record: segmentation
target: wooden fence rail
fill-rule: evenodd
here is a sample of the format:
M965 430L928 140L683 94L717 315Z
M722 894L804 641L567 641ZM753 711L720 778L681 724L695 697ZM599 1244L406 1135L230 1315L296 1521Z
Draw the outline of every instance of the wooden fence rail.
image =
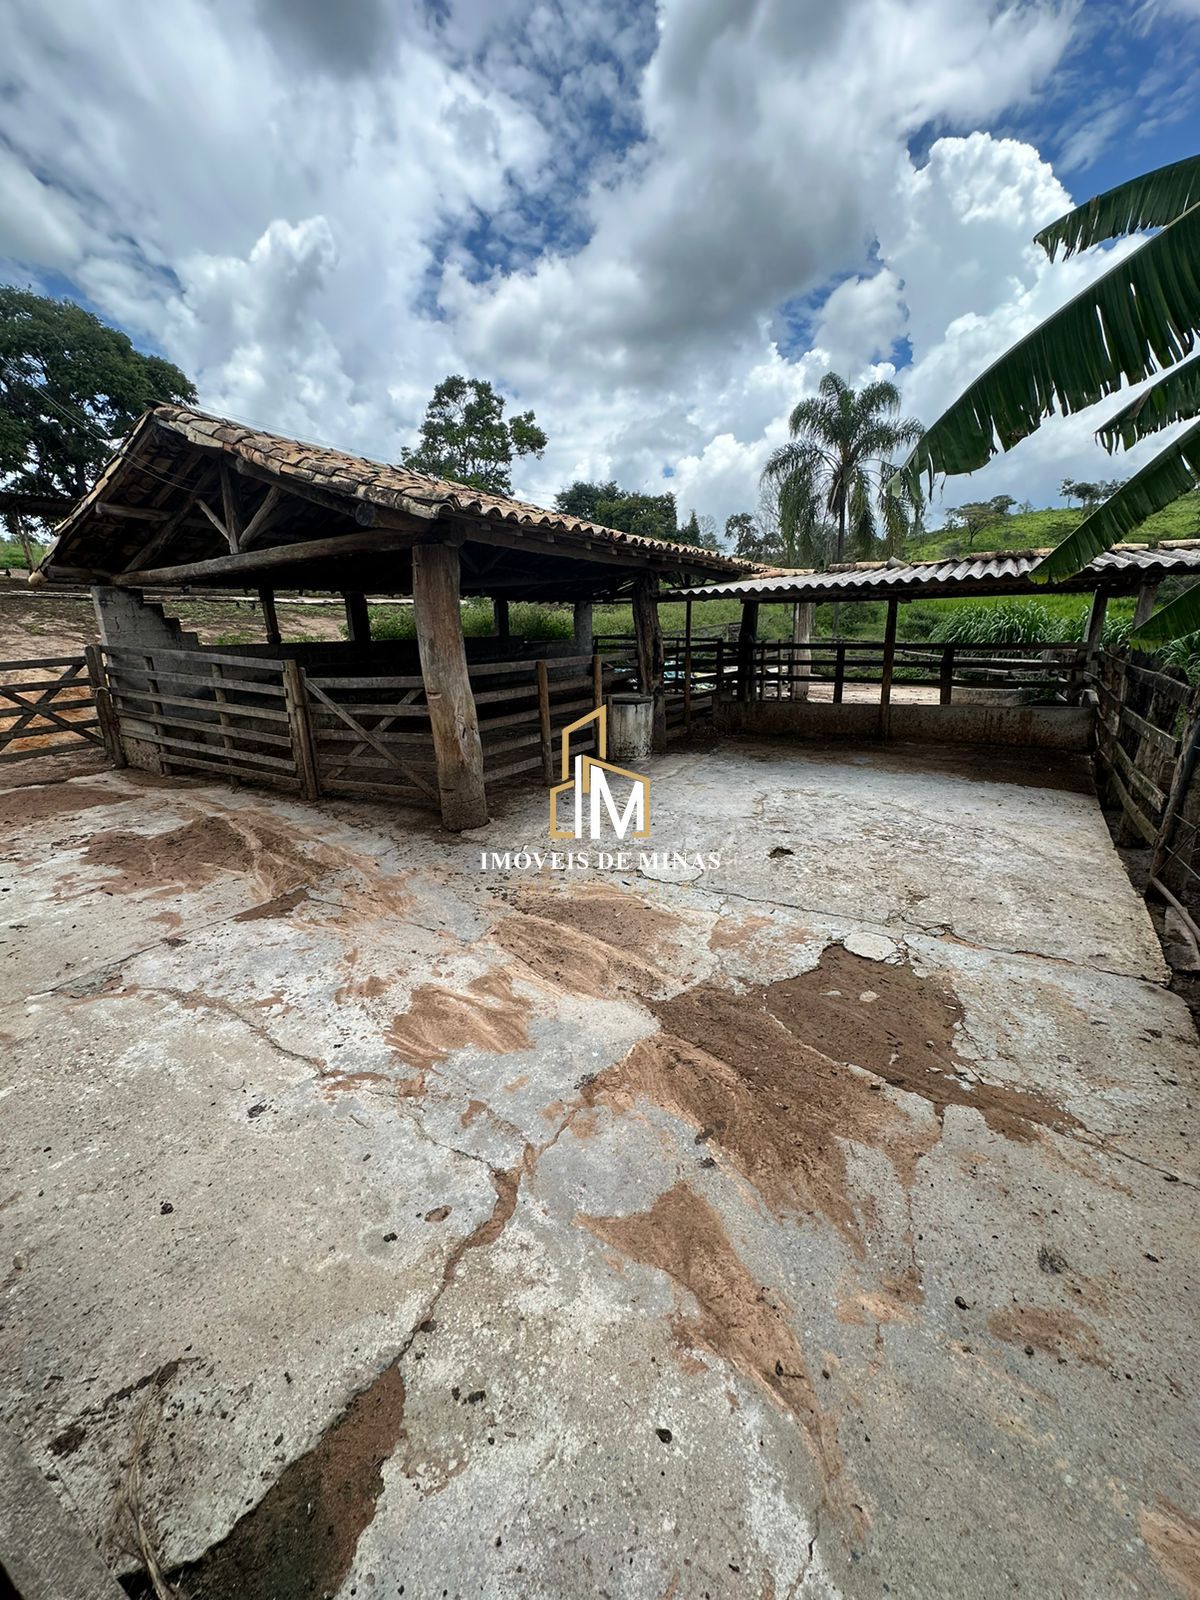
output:
M94 685L88 674L85 654L76 655L0 663L0 762L10 762L78 747L82 744L100 746L104 744Z

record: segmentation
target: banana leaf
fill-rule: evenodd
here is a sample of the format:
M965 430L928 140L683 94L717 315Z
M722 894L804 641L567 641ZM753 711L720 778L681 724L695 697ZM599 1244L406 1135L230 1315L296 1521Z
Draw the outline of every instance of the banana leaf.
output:
M1128 450L1139 440L1174 423L1200 414L1200 357L1193 357L1190 361L1172 370L1153 387L1116 413L1097 430L1096 436L1111 454L1119 445Z
M1196 423L1104 501L1028 574L1032 582L1045 583L1067 578L1139 527L1148 517L1195 487L1200 476L1200 423Z
M1034 431L1050 413L1076 413L1128 383L1140 382L1192 353L1200 327L1200 207L1199 203L1140 246L1018 342L976 379L925 433L901 469L910 480L973 471L983 466L999 448L1007 450Z
M1169 224L1200 200L1200 157L1190 157L1125 182L1085 202L1038 233L1035 238L1053 261L1059 246L1064 246L1066 256L1102 241Z
M1200 584L1185 592L1153 614L1138 630L1130 635L1129 642L1137 648L1153 648L1165 642L1197 632L1200 628Z

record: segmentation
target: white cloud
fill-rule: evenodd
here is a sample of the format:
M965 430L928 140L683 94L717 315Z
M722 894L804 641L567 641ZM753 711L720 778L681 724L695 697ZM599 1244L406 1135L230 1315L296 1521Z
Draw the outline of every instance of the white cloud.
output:
M312 0L128 0L118 29L102 0L17 1L10 22L0 164L0 246L17 278L62 273L105 313L162 348L196 379L204 404L267 425L386 457L411 435L433 384L450 369L492 377L534 407L552 442L544 460L518 469L519 487L542 500L574 476L614 475L632 487L661 488L669 471L681 506L724 516L755 501L757 473L793 405L832 366L854 380L889 367L897 338L909 339L914 362L900 373L909 407L928 417L988 358L1096 269L1085 261L1050 267L1030 237L1070 199L1032 147L977 131L1031 97L1069 44L1077 7L1062 0L662 0L655 14L640 0L457 0L436 17L416 0L371 0L335 11ZM1086 430L1073 423L1024 446L1031 498L1084 464ZM806 349L791 342L796 306L817 296ZM918 166L907 149L933 126L948 130ZM1104 133L1080 122L1079 150Z

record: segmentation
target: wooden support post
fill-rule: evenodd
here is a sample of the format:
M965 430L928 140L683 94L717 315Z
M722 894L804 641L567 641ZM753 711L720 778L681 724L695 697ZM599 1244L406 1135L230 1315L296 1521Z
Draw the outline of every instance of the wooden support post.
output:
M1147 581L1138 589L1132 625L1134 630L1140 628L1149 618L1153 611L1160 583L1156 581Z
M219 469L223 518L226 533L231 553L237 554L240 548L241 524L235 489L232 476L226 462L222 459Z
M685 734L690 731L691 721L692 686L692 612L693 602L689 599L685 603L685 620L683 678L683 726Z
M845 642L838 639L835 649L835 672L832 698L834 703L841 703L843 699L845 675L846 653Z
M603 669L602 657L598 654L592 655L593 708L597 709L604 704Z
M116 767L125 767L127 763L120 736L119 722L107 683L101 648L98 644L88 644L84 650L87 672L94 693L100 732L107 755Z
M582 656L590 656L593 652L593 610L592 601L576 602L573 607L573 633L575 654Z
M369 614L365 595L360 592L349 592L344 595L348 632L350 643L368 645L371 639Z
M792 636L794 648L791 654L790 668L791 682L791 698L808 698L812 668L811 642L815 613L815 604L811 602L797 602L794 607Z
M748 703L754 698L755 656L758 624L759 602L751 600L743 600L741 622L738 638L737 696L739 702Z
M636 633L639 683L642 692L653 697L653 748L656 753L666 749L666 728L664 678L664 649L657 604L658 576L640 576L635 582L632 598L633 619Z
M281 636L278 623L274 592L272 588L262 587L258 592L265 625L267 643L272 644L281 644Z
M319 776L309 714L307 695L302 667L296 659L288 659L282 663L282 678L292 746L301 793L306 800L317 800L320 794Z
M413 548L413 608L422 672L430 715L443 824L456 831L482 826L488 819L482 752L475 703L471 688L461 622L460 599L460 556L456 546L426 543Z
M1094 592L1089 614L1085 646L1087 666L1090 671L1100 650L1105 621L1107 594L1099 589Z
M506 640L510 638L510 625L509 602L506 598L493 597L494 632L496 636Z
M545 782L549 786L555 782L554 756L552 742L550 706L547 665L545 659L538 659L536 663L536 675L542 763Z
M890 730L890 705L894 666L898 610L898 601L895 597L888 599L886 617L880 692L880 732L882 737L888 737Z
M950 644L943 646L940 668L939 683L939 704L947 705L952 703L955 646Z

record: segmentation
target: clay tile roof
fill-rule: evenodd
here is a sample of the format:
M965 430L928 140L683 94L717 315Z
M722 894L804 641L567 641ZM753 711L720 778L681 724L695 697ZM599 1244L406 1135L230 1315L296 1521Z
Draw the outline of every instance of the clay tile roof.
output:
M699 573L740 575L761 570L753 563L671 541L657 540L624 532L468 486L431 477L402 467L353 456L338 450L276 435L182 406L162 404L150 414L157 425L200 447L219 447L276 474L285 485L289 479L398 510L411 506L551 532L581 542L610 544L637 552L678 554L684 567ZM68 519L68 524L107 481L107 473ZM127 441L127 449L141 432L141 423Z

